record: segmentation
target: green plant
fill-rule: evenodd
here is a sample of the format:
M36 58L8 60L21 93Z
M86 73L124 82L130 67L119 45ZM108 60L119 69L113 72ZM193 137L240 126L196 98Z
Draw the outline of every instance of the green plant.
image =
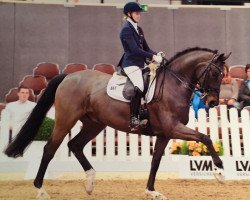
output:
M188 155L188 153L189 149L187 148L189 148L188 145L187 141L183 141L183 142L180 149L180 154L183 155Z
M41 141L47 141L49 138L52 132L54 127L54 123L55 123L53 119L46 117L45 118L41 126L39 129L38 133L34 140Z

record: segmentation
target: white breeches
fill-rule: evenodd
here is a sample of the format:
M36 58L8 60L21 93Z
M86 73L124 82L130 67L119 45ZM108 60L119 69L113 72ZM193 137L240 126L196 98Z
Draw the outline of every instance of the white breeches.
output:
M125 73L126 73L129 78L135 87L138 87L143 93L144 89L144 86L142 74L142 70L137 66L128 66L130 67L125 67L123 68Z

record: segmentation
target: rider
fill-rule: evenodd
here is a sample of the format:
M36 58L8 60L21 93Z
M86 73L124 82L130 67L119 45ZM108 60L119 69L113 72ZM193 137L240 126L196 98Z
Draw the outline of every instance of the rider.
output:
M141 122L138 118L139 113L139 109L141 102L142 92L144 91L144 87L142 75L142 70L144 66L145 59L147 58L158 63L162 63L162 55L161 57L162 51L157 54L150 49L144 37L143 31L137 24L140 20L141 16L141 12L143 12L143 8L139 3L135 2L128 2L124 7L125 22L120 33L120 38L124 49L124 53L119 65L130 79L134 86L135 95L132 97L130 105L130 124L131 130L135 130L139 128L140 125L147 123L147 119Z

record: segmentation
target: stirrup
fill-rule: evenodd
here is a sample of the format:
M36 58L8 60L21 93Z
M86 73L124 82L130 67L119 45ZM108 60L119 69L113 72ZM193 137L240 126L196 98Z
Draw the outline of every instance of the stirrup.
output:
M130 125L131 131L135 131L139 129L140 127L145 128L147 126L148 120L149 119L144 119L140 121L140 120L135 117L131 117Z
M140 120L134 116L132 117L131 117L130 121L130 125L131 131L134 131L139 129L140 124Z

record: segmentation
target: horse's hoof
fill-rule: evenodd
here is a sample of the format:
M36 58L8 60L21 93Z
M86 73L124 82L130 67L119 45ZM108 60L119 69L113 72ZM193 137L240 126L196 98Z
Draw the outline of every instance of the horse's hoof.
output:
M167 198L165 196L158 192L154 191L149 191L147 188L145 191L147 197L152 200L167 200Z
M224 170L220 168L216 167L215 166L213 173L214 176L219 183L223 184L225 180Z
M91 194L94 189L94 186L95 172L96 174L95 170L91 169L87 171L86 172L86 178L85 189L87 193L87 194L91 195Z
M49 200L50 198L50 197L46 191L42 188L38 189L37 190L38 194L37 194L36 198L40 200Z

